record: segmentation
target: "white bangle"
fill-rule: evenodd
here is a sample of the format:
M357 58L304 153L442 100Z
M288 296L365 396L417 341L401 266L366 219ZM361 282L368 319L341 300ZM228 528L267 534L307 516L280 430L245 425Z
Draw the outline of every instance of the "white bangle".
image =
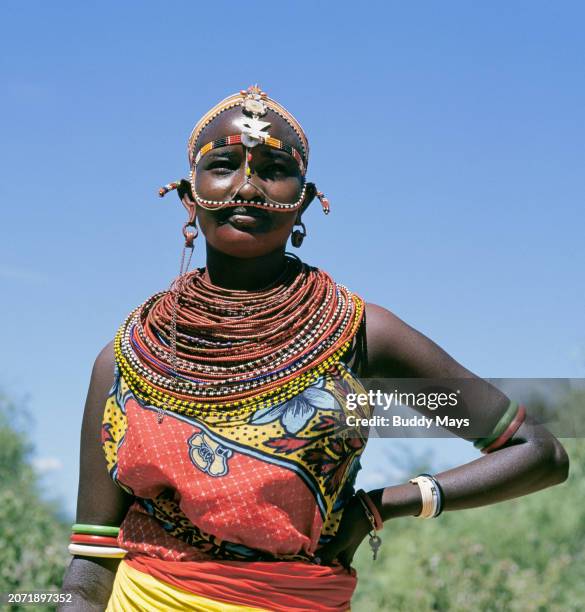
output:
M77 555L93 557L120 558L124 557L127 552L126 550L116 547L99 546L70 543L68 547L69 552L73 555Z
M416 516L419 518L432 518L437 514L438 506L439 494L432 479L425 476L419 476L412 479L408 482L418 485L422 496L422 511Z

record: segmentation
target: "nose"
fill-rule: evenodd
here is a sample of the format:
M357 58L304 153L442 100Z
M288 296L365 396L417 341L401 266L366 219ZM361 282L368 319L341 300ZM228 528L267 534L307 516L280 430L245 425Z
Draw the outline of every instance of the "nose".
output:
M237 199L252 201L254 199L261 199L261 195L259 190L250 182L246 181L240 188L236 194Z

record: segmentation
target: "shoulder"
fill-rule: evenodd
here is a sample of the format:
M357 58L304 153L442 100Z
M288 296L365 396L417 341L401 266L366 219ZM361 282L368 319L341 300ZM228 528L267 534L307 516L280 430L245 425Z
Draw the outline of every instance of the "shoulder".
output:
M423 336L415 329L409 325L388 309L373 303L366 303L365 308L366 326L368 345L371 352L377 349L384 349L386 352L399 350L403 349L406 343L418 341Z
M366 334L368 350L368 376L401 376L401 356L409 343L414 339L416 331L388 309L373 303L365 303Z
M367 302L365 306L368 334L378 335L389 328L397 330L406 327L410 327L406 323L389 310L376 304Z
M97 426L101 427L101 418L104 406L110 391L114 384L115 380L115 370L114 341L112 340L100 350L93 364L84 413L84 424L87 425L91 423L91 427Z
M114 355L114 339L109 342L103 347L96 357L93 367L91 378L91 382L100 386L106 385L110 388L114 381L115 358Z
M376 377L409 377L468 376L472 374L457 362L432 340L408 324L389 310L376 304L366 303L365 307L366 319L366 332L368 348L369 376Z

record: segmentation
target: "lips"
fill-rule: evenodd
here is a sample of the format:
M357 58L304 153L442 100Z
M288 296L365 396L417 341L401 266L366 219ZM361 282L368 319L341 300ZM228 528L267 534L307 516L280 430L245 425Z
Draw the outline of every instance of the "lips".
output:
M260 208L252 206L245 206L237 205L239 206L228 207L220 211L219 212L219 221L226 221L231 217L241 215L239 216L251 217L259 219L268 219L268 213Z

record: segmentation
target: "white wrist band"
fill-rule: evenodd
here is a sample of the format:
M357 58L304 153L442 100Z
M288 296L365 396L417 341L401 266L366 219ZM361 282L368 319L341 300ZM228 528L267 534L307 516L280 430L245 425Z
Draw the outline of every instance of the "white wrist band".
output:
M433 481L429 478L424 476L419 476L412 479L408 482L418 485L422 496L422 511L416 516L419 518L432 518L436 515L438 508L438 492Z
M70 543L68 547L69 552L73 555L96 557L113 558L121 558L125 556L127 551L117 547L111 547L92 545L87 545L75 543Z

